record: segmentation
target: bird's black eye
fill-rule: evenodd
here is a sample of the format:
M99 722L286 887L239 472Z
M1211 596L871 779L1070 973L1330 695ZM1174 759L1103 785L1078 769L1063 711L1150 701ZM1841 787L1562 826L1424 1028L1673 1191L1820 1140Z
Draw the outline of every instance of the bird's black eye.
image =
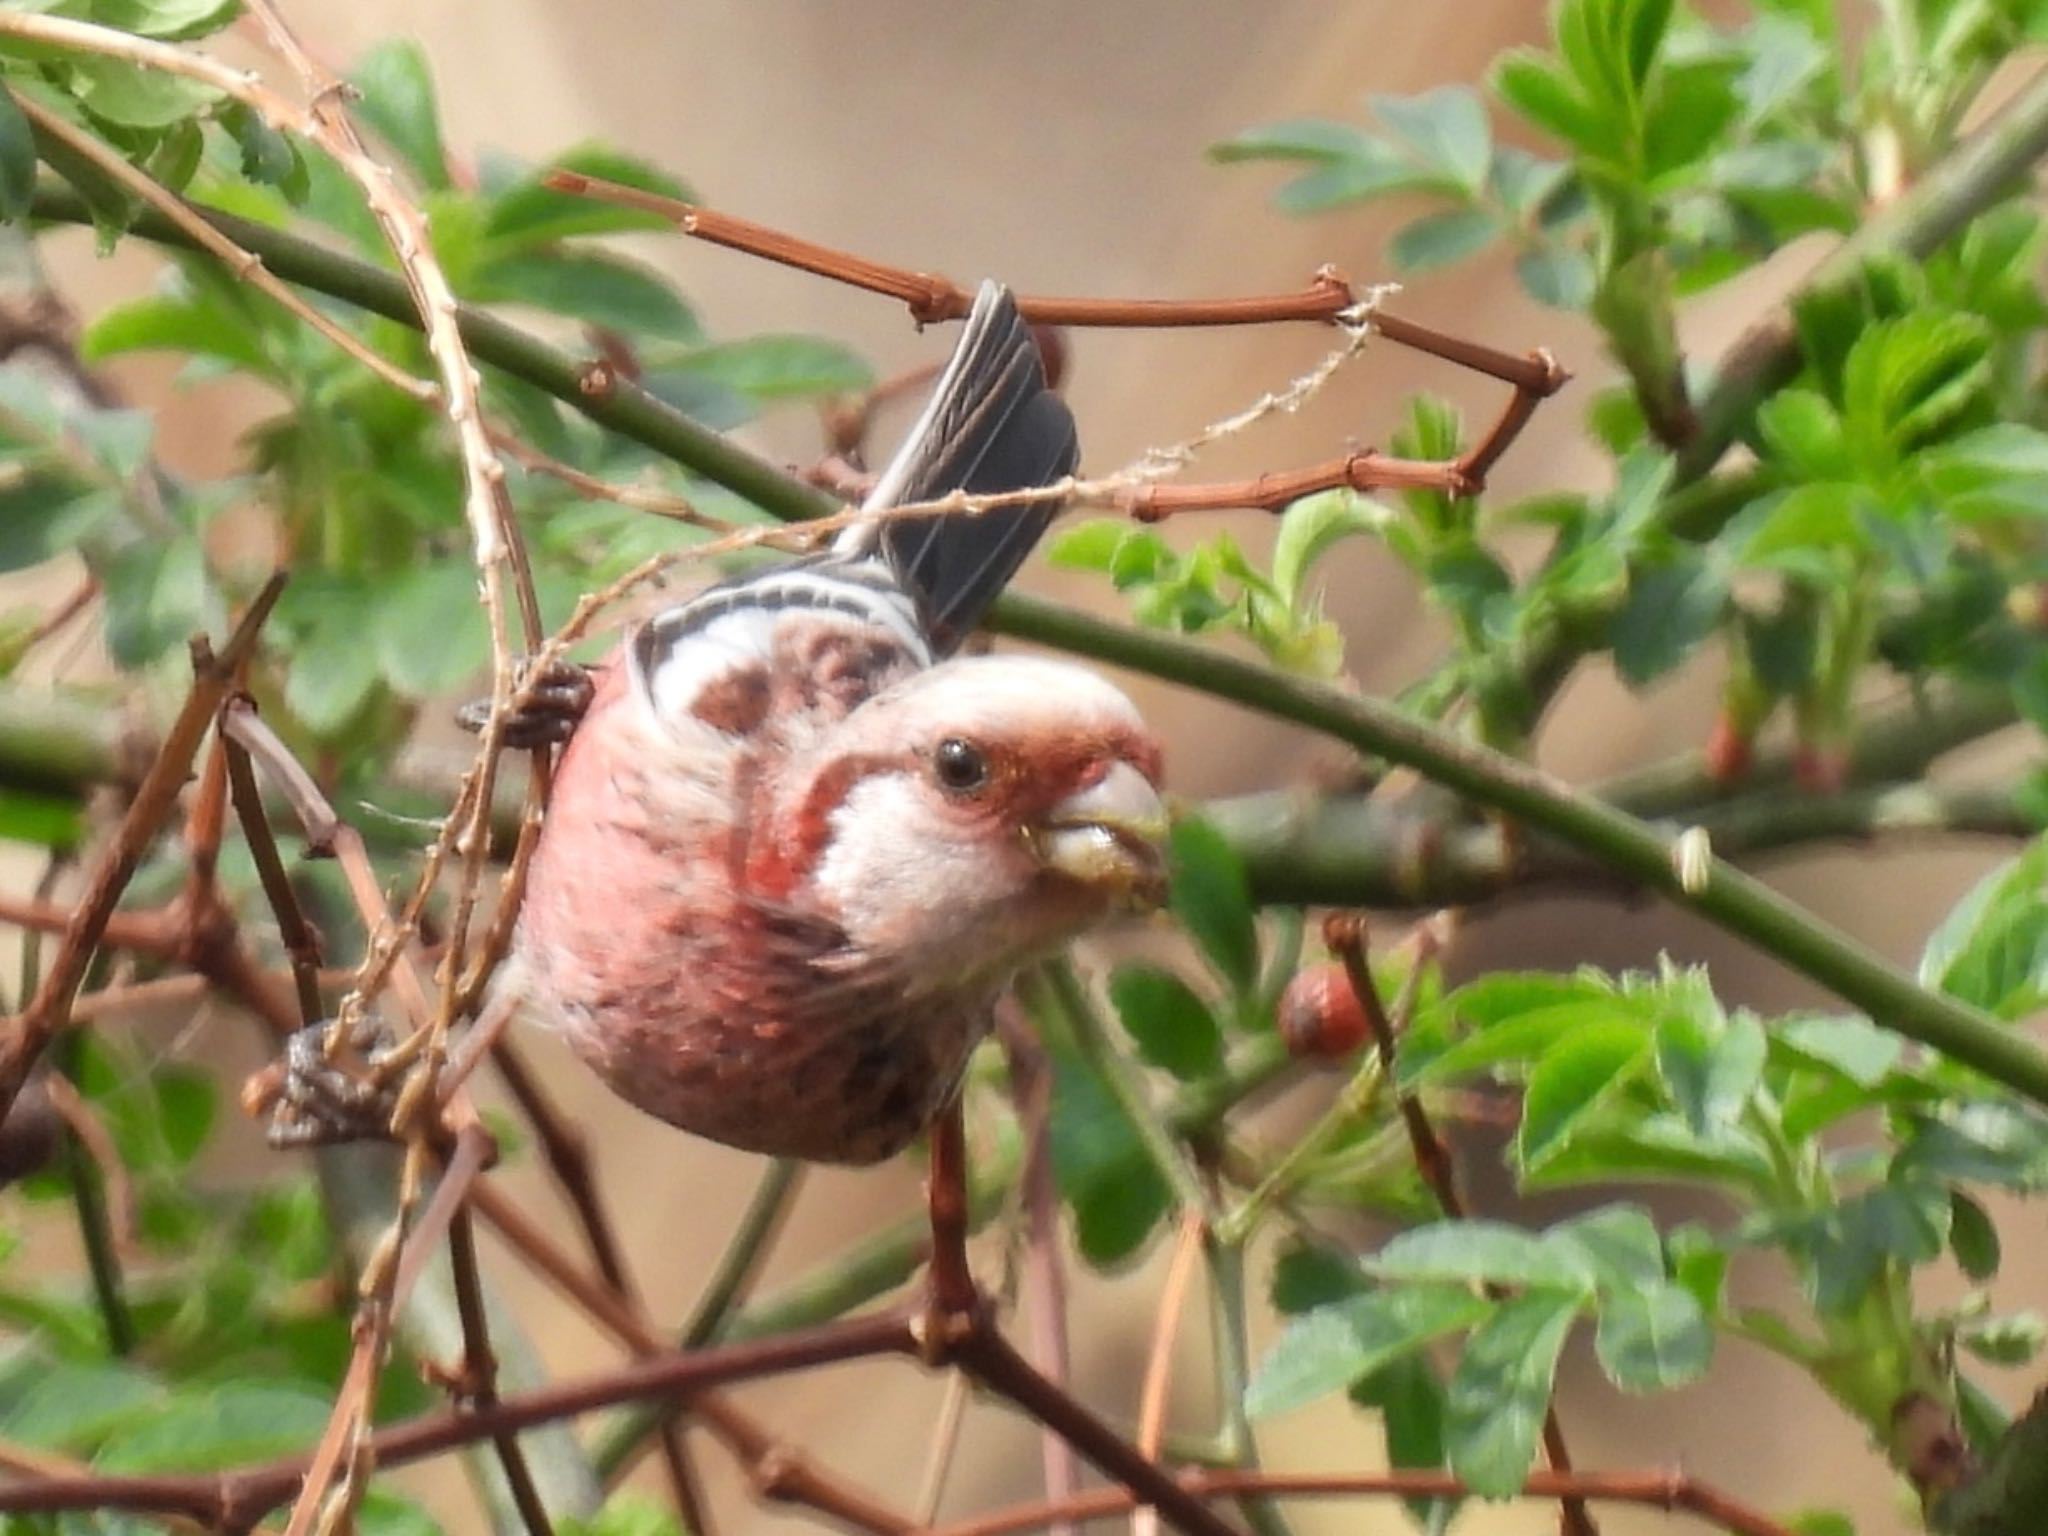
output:
M981 788L988 779L988 762L982 751L972 743L962 738L946 738L938 744L933 760L935 776L942 787L954 793L967 793Z

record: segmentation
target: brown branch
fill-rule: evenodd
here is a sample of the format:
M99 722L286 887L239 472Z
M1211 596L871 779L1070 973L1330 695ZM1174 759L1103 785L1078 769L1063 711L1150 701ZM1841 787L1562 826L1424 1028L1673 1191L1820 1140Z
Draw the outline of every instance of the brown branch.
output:
M1567 1473L1531 1472L1518 1496L1533 1499L1577 1498L1687 1513L1734 1536L1793 1536L1788 1527L1681 1473ZM1415 1498L1456 1498L1470 1495L1461 1482L1448 1474L1428 1471L1393 1471L1382 1473L1288 1473L1222 1469L1189 1471L1180 1478L1182 1486L1198 1497L1249 1496L1322 1498L1368 1496ZM921 1536L1004 1536L1043 1527L1063 1519L1084 1520L1130 1511L1137 1502L1127 1488L1107 1488L1086 1493L1062 1504L1026 1505L932 1528Z
M740 1460L757 1497L811 1508L872 1536L902 1536L913 1524L864 1492L830 1476L797 1450L777 1440L738 1409L712 1393L688 1394L688 1407ZM537 1225L486 1181L480 1181L470 1194L473 1207L527 1263L584 1310L590 1318L642 1359L660 1358L670 1352L640 1312L613 1287L575 1264Z
M467 1208L458 1208L450 1222L448 1240L453 1283L464 1340L464 1356L461 1372L462 1396L476 1408L489 1408L500 1402L496 1385L497 1361L491 1344L473 1223ZM530 1536L552 1536L553 1526L516 1434L509 1430L492 1436L492 1443L521 1521Z
M320 990L322 955L318 939L303 915L265 811L246 749L224 731L219 738L225 749L226 769L235 810L290 964L302 1024L310 1026L325 1016Z
M567 1198L600 1275L625 1316L630 1317L642 1305L590 1168L587 1137L558 1111L517 1049L500 1032L490 1049L491 1059L534 1133L557 1189ZM687 1529L701 1536L709 1536L680 1421L672 1420L662 1425L659 1440L677 1510Z
M918 1353L915 1334L904 1314L895 1312L845 1321L764 1340L692 1352L672 1351L578 1381L557 1384L506 1398L491 1408L441 1410L379 1431L367 1437L366 1447L379 1467L401 1467L505 1433L516 1432L623 1402L660 1397L880 1355ZM242 1531L290 1497L312 1471L315 1457L301 1454L254 1466L216 1473L158 1476L93 1475L45 1478L0 1486L0 1514L95 1509L123 1509L190 1516L230 1531Z
M1298 470L1270 472L1245 481L1189 484L1145 484L1112 490L1104 500L1142 522L1156 522L1186 511L1242 508L1278 512L1302 497L1325 490L1427 489L1462 498L1481 488L1462 463L1406 460L1367 450Z
M286 580L281 571L268 579L216 658L202 637L193 641L194 682L67 925L47 975L24 1010L8 1022L0 1043L0 1119L4 1117L29 1070L51 1039L68 1024L70 1005L130 878L175 806L177 795L212 721L244 660L249 656Z
M1416 952L1409 976L1391 1017L1366 959L1366 921L1357 914L1332 914L1324 924L1325 944L1339 959L1370 1028L1386 1082L1397 1082L1397 1041L1412 1016L1421 980L1436 946L1431 926L1425 923L1416 929ZM1464 1219L1467 1209L1458 1188L1454 1161L1416 1093L1398 1093L1398 1103L1416 1165L1447 1219ZM1542 1433L1546 1456L1553 1471L1568 1474L1573 1470L1570 1452L1554 1403L1547 1405ZM1585 1500L1567 1495L1561 1502L1560 1524L1563 1536L1599 1536ZM1486 1287L1489 1296L1504 1294L1497 1286Z

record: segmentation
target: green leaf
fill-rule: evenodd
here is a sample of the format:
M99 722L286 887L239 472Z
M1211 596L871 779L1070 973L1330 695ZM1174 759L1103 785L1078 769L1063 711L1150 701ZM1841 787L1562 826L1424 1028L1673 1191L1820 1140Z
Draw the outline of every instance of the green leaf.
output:
M82 807L71 797L18 789L0 789L0 840L29 844L57 852L67 852L77 848L84 831Z
M2014 421L1995 424L1928 448L1917 456L1913 468L1945 518L1968 524L1992 518L2040 518L2048 515L2048 433Z
M1572 147L1598 155L1613 151L1609 118L1580 92L1566 73L1551 60L1529 49L1509 51L1495 64L1491 83L1504 102L1531 124Z
M240 102L228 104L218 115L218 119L234 139L240 151L240 169L245 178L265 185L288 188L304 178L304 166L291 140L270 126L253 110Z
M1503 232L1498 217L1486 208L1456 208L1427 215L1404 226L1388 245L1389 258L1396 269L1409 274L1418 274L1457 262L1485 248Z
M684 1529L673 1512L654 1500L628 1491L621 1491L611 1495L596 1514L587 1519L568 1517L556 1521L556 1528L566 1536L686 1536Z
M1995 1224L1982 1205L1959 1189L1950 1189L1952 1211L1949 1238L1950 1246L1965 1277L1981 1284L1996 1277L2001 1261L2001 1245Z
M400 38L383 41L363 57L349 77L361 96L354 110L404 162L422 186L435 191L448 189L451 185L431 71L423 49L413 40Z
M1492 141L1484 107L1477 92L1464 85L1445 85L1411 97L1376 96L1371 103L1376 114L1415 151L1424 164L1475 194L1485 185L1492 158Z
M1132 524L1123 519L1099 518L1073 524L1056 534L1047 547L1046 558L1055 567L1109 573L1125 538L1132 532Z
M1769 1046L1761 1023L1749 1014L1738 1014L1716 1029L1687 1011L1674 1011L1659 1022L1657 1037L1657 1063L1660 1075L1675 1106L1698 1135L1709 1138L1737 1123L1761 1081Z
M1177 974L1150 966L1132 965L1119 968L1110 979L1108 994L1142 1059L1185 1080L1213 1075L1223 1064L1221 1033L1207 1005Z
M1768 398L1758 409L1758 427L1771 452L1801 479L1828 481L1848 478L1852 472L1842 422L1831 404L1816 390L1789 387Z
M647 266L598 252L516 252L488 262L473 275L471 296L483 302L520 304L616 332L632 341L698 342L703 334L694 313L664 278Z
M1327 119L1308 118L1279 121L1250 128L1208 147L1208 158L1218 163L1272 160L1330 163L1365 158L1383 152L1377 141L1353 125Z
M1865 464L1889 463L1952 428L1983 396L1992 383L1990 330L1979 317L1934 308L1869 325L1850 349L1843 371L1843 415L1854 450Z
M27 212L34 189L37 153L32 130L4 81L0 81L0 222L12 223Z
M1191 817L1178 820L1171 832L1171 910L1219 974L1239 993L1249 993L1258 980L1258 949L1250 892L1244 869L1234 849L1217 829L1206 821Z
M1504 1303L1470 1335L1449 1386L1446 1417L1449 1460L1452 1471L1481 1497L1505 1498L1519 1491L1530 1466L1549 1400L1558 1357L1583 1301L1583 1292L1533 1289Z
M2048 866L2048 840L2041 840L1979 881L1930 936L1919 966L1920 984L1966 1000L2006 1018L2018 1018L2048 1001Z
M1110 1268L1131 1258L1141 1248L1173 1205L1171 1191L1120 1105L1088 1066L1069 1051L1054 1051L1054 1086L1049 1128L1055 1179L1073 1214L1075 1243L1084 1260L1096 1268Z
M1626 1290L1661 1281L1666 1277L1662 1246L1654 1223L1645 1209L1631 1205L1610 1205L1558 1224L1545 1235L1551 1240L1568 1241L1578 1246L1592 1264L1602 1292Z
M1787 1519L1785 1528L1795 1536L1857 1536L1856 1528L1852 1520L1846 1515L1834 1510L1814 1509L1798 1511Z
M1347 488L1316 493L1293 502L1282 515L1272 557L1272 582L1289 608L1299 608L1307 575L1324 553L1347 537L1380 534L1397 519L1394 511Z
M1490 1284L1589 1293L1595 1285L1596 1269L1582 1247L1568 1237L1532 1233L1500 1222L1477 1219L1440 1221L1398 1234L1362 1263L1366 1271L1384 1280L1436 1284Z
M310 1445L318 1437L330 1414L330 1403L319 1393L265 1383L237 1382L178 1392L146 1421L123 1430L107 1443L94 1464L98 1472L131 1474L178 1471L209 1471L285 1455Z
M1275 1310L1285 1316L1294 1316L1360 1293L1368 1284L1356 1262L1348 1255L1298 1236L1289 1239L1276 1256L1270 1286L1270 1299Z
M2048 1326L2037 1313L2027 1311L2008 1316L1986 1318L1965 1325L1958 1330L1957 1339L1973 1356L1992 1364L2012 1369L2029 1365L2039 1353L2048 1334Z
M1609 1378L1624 1391L1647 1392L1668 1390L1698 1380L1705 1372L1713 1354L1714 1335L1696 1297L1683 1286L1660 1280L1642 1287L1617 1290L1601 1298L1596 1335L1596 1353Z
M164 1388L143 1371L116 1361L46 1361L25 1393L0 1418L0 1435L9 1441L76 1455L90 1454L110 1432L160 1411L165 1397Z
M1901 1037L1857 1015L1826 1016L1807 1015L1781 1019L1770 1032L1773 1043L1839 1073L1862 1088L1875 1088L1899 1062L1905 1048Z
M1516 1145L1517 1156L1523 1169L1535 1169L1569 1145L1572 1135L1590 1115L1625 1087L1650 1052L1643 1028L1632 1022L1583 1026L1542 1056L1529 1073Z
M106 639L115 663L125 668L139 668L204 631L218 634L224 610L206 572L203 550L196 537L185 536L136 544L124 549L107 563L103 575L106 610Z
M217 358L236 368L267 378L276 378L277 370L263 349L261 336L239 316L206 299L152 296L119 304L105 311L88 326L80 342L80 357L91 362L133 351L170 350Z
M1841 553L1867 550L1872 542L1864 516L1870 505L1870 495L1862 485L1836 482L1802 484L1754 503L1758 515L1739 556L1744 564L1754 567L1779 567L1804 572L1816 561L1829 562Z
M314 735L332 740L339 738L371 699L380 681L380 643L365 634L366 614L339 606L322 617L293 649L283 697L287 709ZM414 659L431 665L432 657Z
M1492 1313L1495 1303L1456 1286L1404 1286L1371 1291L1312 1311L1294 1320L1262 1361L1246 1391L1245 1410L1255 1418L1285 1413L1339 1390L1445 1334L1471 1326Z
M1937 1180L1998 1187L2031 1194L2048 1188L2048 1114L2016 1103L1983 1100L1942 1104L1929 1113L1909 1114L1904 1144L1894 1162L1893 1178L1914 1174Z
M1398 1358L1353 1384L1349 1392L1353 1403L1380 1414L1389 1466L1403 1470L1437 1470L1445 1468L1447 1456L1446 1431L1447 1392L1427 1353L1415 1353ZM1425 1536L1441 1536L1457 1512L1459 1499L1422 1499L1405 1501L1411 1516Z
M1608 636L1617 670L1630 685L1642 687L1684 662L1717 629L1728 608L1729 586L1726 570L1714 556L1687 548L1677 551L1668 562L1631 572L1627 599L1611 623Z
M865 361L845 347L819 337L800 335L763 335L695 350L677 365L680 370L758 400L774 400L860 391L872 385L873 375Z
M106 57L76 58L69 64L73 88L79 102L98 120L121 127L151 130L166 128L189 117L221 99L220 91L187 78Z
M93 19L104 25L158 39L183 40L210 35L228 25L241 12L241 0L93 0Z
M672 230L672 221L660 214L557 191L543 184L553 170L569 170L677 200L688 200L690 188L665 172L607 146L593 143L576 146L541 166L522 173L491 199L482 232L495 248L529 249L569 238L647 230Z
M88 490L71 481L55 477L31 476L0 489L0 573L34 566L76 548L116 514L119 500L109 493Z
M1516 259L1516 276L1531 297L1550 307L1571 312L1583 311L1591 302L1597 287L1597 274L1591 258L1578 246L1546 239L1522 252Z

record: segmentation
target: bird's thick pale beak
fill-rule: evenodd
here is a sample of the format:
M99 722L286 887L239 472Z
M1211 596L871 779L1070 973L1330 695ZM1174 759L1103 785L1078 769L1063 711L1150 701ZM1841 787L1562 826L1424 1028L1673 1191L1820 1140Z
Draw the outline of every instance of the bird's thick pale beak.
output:
M1055 804L1033 831L1031 843L1042 865L1087 886L1108 891L1122 904L1150 908L1164 902L1166 891L1165 841L1168 829L1166 811L1153 785L1131 764L1117 761L1099 781Z

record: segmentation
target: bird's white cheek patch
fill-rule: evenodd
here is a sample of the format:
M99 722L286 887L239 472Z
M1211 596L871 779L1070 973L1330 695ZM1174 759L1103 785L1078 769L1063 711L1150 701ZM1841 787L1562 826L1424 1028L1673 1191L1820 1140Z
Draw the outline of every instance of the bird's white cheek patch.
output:
M1023 852L1016 846L973 836L931 804L928 789L906 773L876 774L857 783L831 817L832 835L813 878L814 889L855 944L872 951L944 950L982 934L986 915L1021 890Z

